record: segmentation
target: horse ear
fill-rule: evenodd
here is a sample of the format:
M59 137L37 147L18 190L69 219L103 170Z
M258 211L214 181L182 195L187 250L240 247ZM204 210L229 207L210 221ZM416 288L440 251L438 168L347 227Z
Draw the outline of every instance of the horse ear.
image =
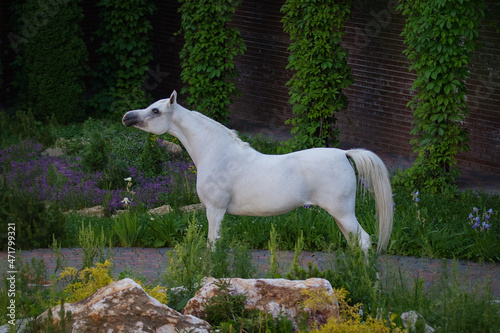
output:
M175 90L174 90L171 95L169 101L169 106L174 106L172 105L176 104L177 94Z

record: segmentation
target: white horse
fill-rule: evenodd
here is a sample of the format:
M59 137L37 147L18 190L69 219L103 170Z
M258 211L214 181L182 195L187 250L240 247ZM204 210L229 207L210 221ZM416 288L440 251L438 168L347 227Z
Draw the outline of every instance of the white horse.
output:
M196 111L190 111L177 103L177 95L174 90L169 99L159 100L145 109L128 111L124 116L122 121L125 126L132 126L159 135L167 132L180 140L195 163L197 170L197 192L200 200L206 207L206 212L209 224L208 240L212 245L218 237L222 219L226 213L236 215L259 216L271 216L285 213L303 205L317 205L329 212L335 219L343 234L347 239L355 235L365 253L371 246L370 237L360 225L355 217L355 201L357 184L355 170L349 159L353 160L359 176L373 188L379 225L378 253L386 248L392 230L393 216L392 193L387 170L381 159L370 151L359 149L345 151L333 148L315 148L282 155L269 155L261 154L239 139L235 132Z

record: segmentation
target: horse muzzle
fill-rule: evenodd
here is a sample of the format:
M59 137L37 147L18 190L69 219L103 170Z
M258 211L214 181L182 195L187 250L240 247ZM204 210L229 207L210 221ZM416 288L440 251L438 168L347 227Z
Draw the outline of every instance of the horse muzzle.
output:
M128 127L136 125L138 125L140 121L140 118L136 115L134 111L129 111L123 116L122 123Z

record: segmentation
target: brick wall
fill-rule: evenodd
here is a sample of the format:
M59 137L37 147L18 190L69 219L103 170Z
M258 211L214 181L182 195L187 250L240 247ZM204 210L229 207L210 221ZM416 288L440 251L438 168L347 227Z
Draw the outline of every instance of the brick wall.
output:
M349 98L349 106L346 114L340 115L338 124L342 133L341 138L346 146L366 147L375 151L388 151L410 158L414 156L409 142L411 138L412 111L405 107L412 97L411 87L416 74L408 71L409 63L404 54L404 40L400 35L404 25L404 18L396 11L397 0L361 1L357 0L354 4L351 20L347 23L344 44L350 53L349 61L355 81L346 92ZM274 1L245 0L234 16L232 25L239 29L249 50L235 61L240 74L238 84L244 95L231 106L232 125L240 130L251 129L263 133L285 133L289 129L283 122L293 116L288 100L288 89L284 86L292 74L286 70L288 52L289 36L282 31L280 8L282 4ZM459 154L459 162L461 166L500 174L500 33L490 26L490 22L500 22L500 8L492 3L488 4L490 16L481 29L480 42L484 45L475 56L470 71L472 76L467 80L468 102L471 113L466 122L470 135L470 152Z
M397 0L354 0L352 19L347 22L344 44L350 53L349 61L355 81L346 92L349 98L349 105L347 113L339 116L339 125L344 146L364 147L376 151L387 151L407 157L413 156L410 140L412 113L405 105L413 97L410 88L416 76L408 71L409 64L402 52L405 48L401 34L405 19L396 10ZM236 83L243 93L242 97L234 101L230 108L232 121L229 126L242 130L250 130L286 138L290 128L284 122L293 116L288 100L288 89L285 85L293 73L287 70L289 37L283 30L280 9L284 1L262 0L243 0L230 25L239 29L247 47L246 53L235 60L240 76ZM484 45L475 56L470 69L471 75L467 82L469 107L471 112L465 123L470 133L470 152L459 154L460 166L500 174L500 34L497 30L500 22L500 6L495 6L496 0L487 0L489 17L481 29L480 42ZM157 99L168 97L174 88L179 92L182 87L179 53L183 44L182 36L175 36L181 27L178 1L155 1L157 8L151 21L154 29L152 36L154 58L144 87ZM99 41L93 34L99 22L96 0L81 1L85 16L82 25L89 50L89 61L92 68L98 60L95 53ZM11 99L6 88L13 74L8 66L12 53L4 52L0 55L3 64L5 84L1 90L2 103ZM8 45L7 34L10 30L6 13L13 0L2 3L0 29L2 50Z

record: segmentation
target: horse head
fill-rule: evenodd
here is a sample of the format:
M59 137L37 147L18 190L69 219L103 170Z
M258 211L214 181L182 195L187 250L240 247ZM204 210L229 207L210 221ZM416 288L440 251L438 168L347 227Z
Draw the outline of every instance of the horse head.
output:
M122 123L128 127L133 126L139 129L159 135L167 132L170 127L173 109L177 103L177 94L175 90L171 94L170 98L157 101L144 109L134 110L129 111L123 116Z

